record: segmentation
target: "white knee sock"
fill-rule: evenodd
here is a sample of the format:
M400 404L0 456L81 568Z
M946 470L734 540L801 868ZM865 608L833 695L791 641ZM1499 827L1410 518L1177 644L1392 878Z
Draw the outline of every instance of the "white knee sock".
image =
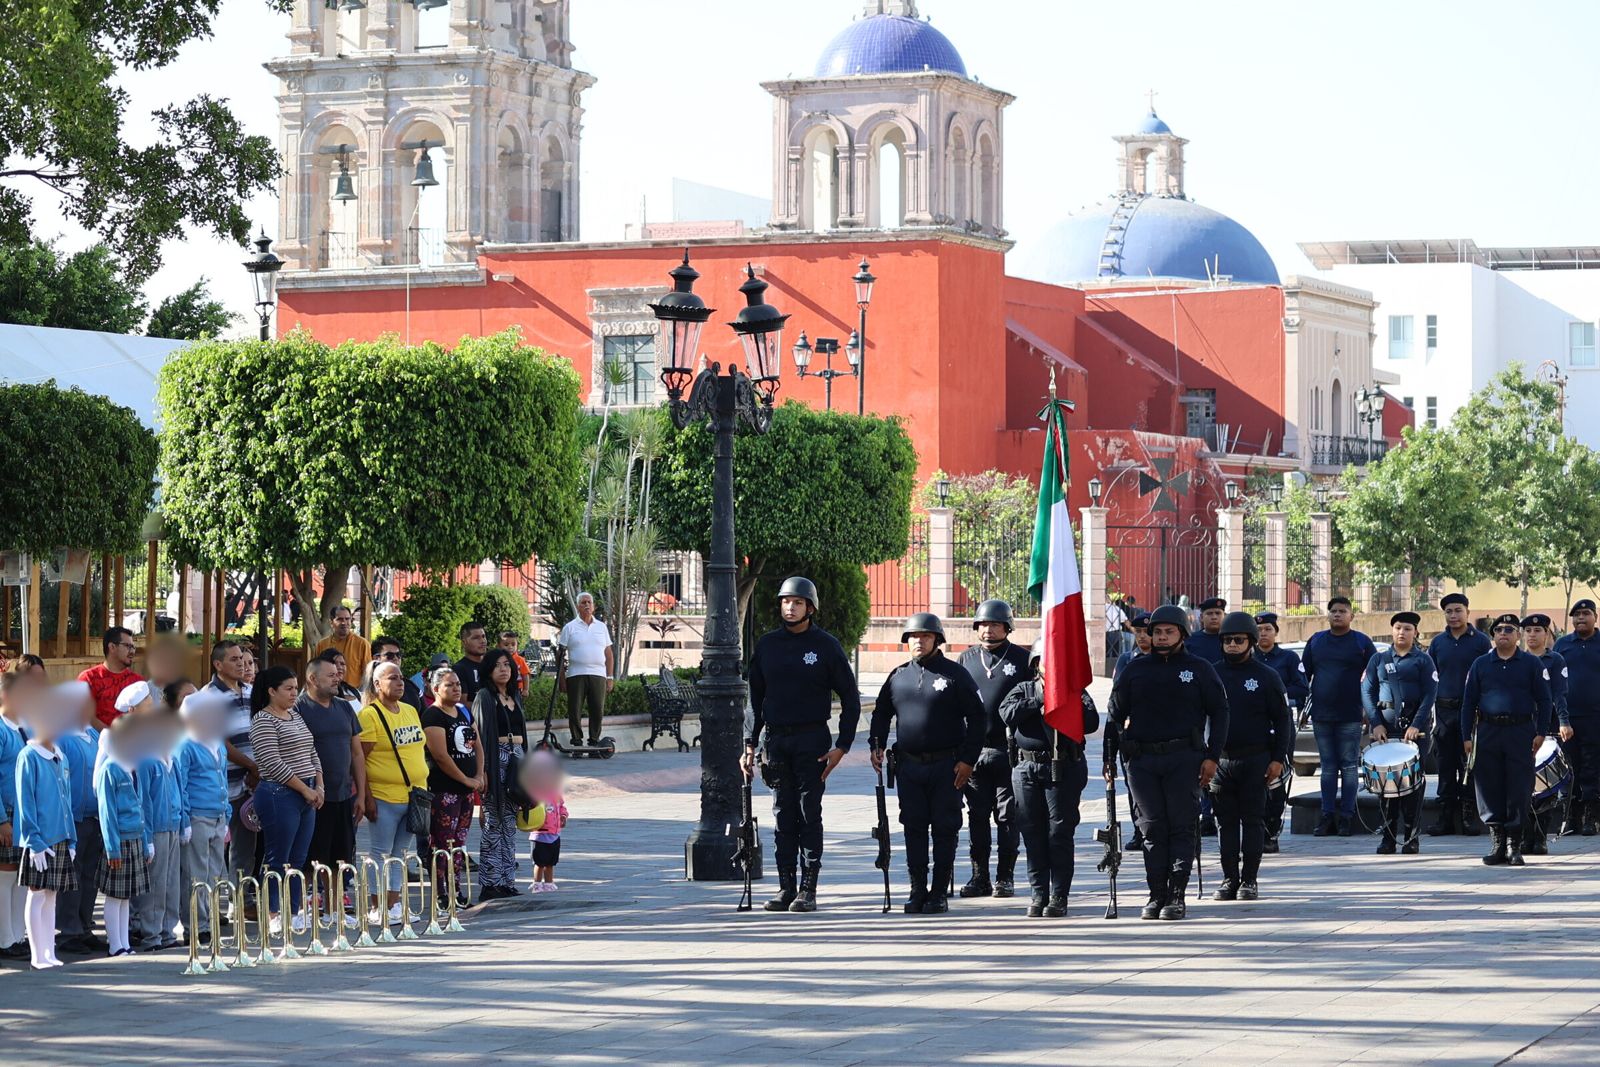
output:
M12 917L12 895L18 891L17 884L18 872L0 870L0 948L7 948L21 939L22 933L14 928Z
M104 903L104 918L110 954L114 954L129 947L128 929L130 912L130 901L126 899L118 899L107 896Z
M32 965L37 968L59 965L59 961L55 959L55 892L28 889L26 924L30 944Z

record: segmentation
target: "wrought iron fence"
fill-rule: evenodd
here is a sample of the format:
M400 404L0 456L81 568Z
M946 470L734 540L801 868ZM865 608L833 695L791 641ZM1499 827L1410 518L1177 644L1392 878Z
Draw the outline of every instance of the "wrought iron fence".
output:
M1381 439L1369 440L1363 437L1324 435L1312 435L1312 465L1343 467L1349 465L1362 465L1379 460L1386 454L1388 443Z
M1140 607L1179 602L1186 597L1191 606L1217 593L1216 530L1208 526L1107 526L1107 593L1134 597Z
M900 559L866 567L873 617L903 616L927 609L930 595L927 562L928 526L926 516L913 516L907 553Z
M952 611L955 617L969 617L981 601L993 598L1007 600L1018 617L1037 617L1040 603L1028 592L1033 538L1033 523L1012 523L999 526L957 517L952 528L954 584Z
M658 589L647 598L645 612L652 615L673 614L703 615L707 609L704 575L704 562L699 553L686 551L658 551L656 556L661 575Z
M1264 534L1247 531L1243 543L1243 598L1245 602L1265 603L1267 586L1266 565L1266 550Z

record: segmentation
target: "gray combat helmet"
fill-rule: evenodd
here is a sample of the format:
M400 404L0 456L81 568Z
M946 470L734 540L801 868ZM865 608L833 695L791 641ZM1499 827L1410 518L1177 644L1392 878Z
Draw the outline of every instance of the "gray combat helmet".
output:
M819 609L818 593L815 584L808 578L799 575L787 578L782 584L777 596L780 601L786 597L799 597L808 601L813 612Z
M1253 644L1258 633L1255 617L1248 612L1236 611L1226 615L1221 625L1218 636L1232 635L1243 635L1249 637Z
M975 613L973 625L974 629L982 623L997 623L1005 626L1008 633L1014 629L1012 607L1007 601L1000 599L989 599L982 602Z
M912 615L908 618L902 634L902 643L907 642L912 633L925 632L934 634L938 639L939 644L946 640L941 620L936 614L929 612L920 612Z

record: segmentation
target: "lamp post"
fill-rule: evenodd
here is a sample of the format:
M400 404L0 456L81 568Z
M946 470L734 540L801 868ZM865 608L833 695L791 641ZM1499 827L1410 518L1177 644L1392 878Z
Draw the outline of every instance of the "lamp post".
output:
M1091 500L1091 506L1098 508L1101 501L1104 487L1102 481L1097 477L1093 477L1087 482L1087 487Z
M840 347L837 338L818 337L813 345L802 330L800 338L793 347L792 354L799 377L815 376L823 379L825 383L825 410L831 411L832 380L839 377L857 376L859 372L859 348L854 334L846 347L851 370L835 370L831 365L833 357ZM813 353L823 355L825 360L825 369L818 371L808 370Z
M1234 481L1230 479L1225 482L1224 487L1225 498L1229 508L1236 506L1240 496L1240 490L1238 484Z
M730 324L744 346L746 372L712 363L696 375L692 368L704 324L713 312L692 290L698 276L685 252L683 263L670 272L675 289L648 306L668 332L669 360L661 375L673 424L681 429L701 420L709 422L715 436L710 559L706 562L707 616L699 691L702 705L702 766L700 818L685 844L686 877L691 880L731 880L742 876L733 859L738 841L727 829L740 823L742 773L739 767L747 689L743 676L738 620L734 501L734 437L740 428L759 435L769 430L779 378L782 331L788 317L763 301L768 284L756 278L751 266L740 289L748 302ZM761 877L759 851L751 876Z
M1375 387L1371 388L1362 387L1356 394L1356 407L1358 416L1366 426L1366 447L1362 463L1370 463L1373 458L1374 429L1381 422L1385 399L1383 392Z
M1281 506L1284 494L1284 489L1281 482L1274 482L1268 488L1268 495L1274 511L1277 511Z
M858 356L852 361L856 369L858 381L858 415L864 415L864 374L867 339L867 314L876 278L871 274L867 260L863 258L860 262L857 273L853 276L859 317L858 329L851 340L851 347L856 350Z
M263 230L253 242L257 252L242 264L252 278L259 321L259 340L265 343L271 339L271 322L276 303L276 282L278 273L283 267L283 260L271 251L271 241ZM256 644L259 668L263 670L271 664L268 658L268 588L264 571L258 571L255 577L258 605L258 628Z
M1314 492L1314 496L1318 512L1326 512L1329 494L1327 487L1319 485Z

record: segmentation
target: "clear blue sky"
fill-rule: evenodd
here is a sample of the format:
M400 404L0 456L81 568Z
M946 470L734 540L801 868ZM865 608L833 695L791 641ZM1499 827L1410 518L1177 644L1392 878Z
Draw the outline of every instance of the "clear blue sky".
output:
M1188 194L1236 218L1258 234L1284 274L1308 269L1294 244L1300 240L1383 237L1470 237L1484 244L1600 244L1600 215L1592 205L1600 148L1592 128L1600 77L1593 50L1600 35L1600 5L1579 0L1513 6L1484 0L1348 0L1342 4L1298 5L1258 0L1212 4L1151 0L1135 5L1052 0L923 0L921 9L961 50L971 74L1019 97L1006 113L1005 224L1019 243L1034 239L1057 219L1113 190L1115 146L1110 139L1142 116L1147 89L1173 130L1187 139ZM584 100L582 227L586 239L617 238L647 195L654 219L670 217L670 179L680 177L764 195L770 194L771 107L760 80L808 74L825 43L861 9L857 0L751 3L747 0L575 0L573 22L577 64L600 79ZM203 89L227 96L249 129L276 137L275 83L258 64L285 51L288 20L252 0L224 0L215 39L191 45L172 68L128 77L135 138L144 127L136 115ZM220 295L248 309L240 252L206 236L167 246L167 265L151 287L160 296L207 273ZM272 233L277 214L269 197L253 207Z

